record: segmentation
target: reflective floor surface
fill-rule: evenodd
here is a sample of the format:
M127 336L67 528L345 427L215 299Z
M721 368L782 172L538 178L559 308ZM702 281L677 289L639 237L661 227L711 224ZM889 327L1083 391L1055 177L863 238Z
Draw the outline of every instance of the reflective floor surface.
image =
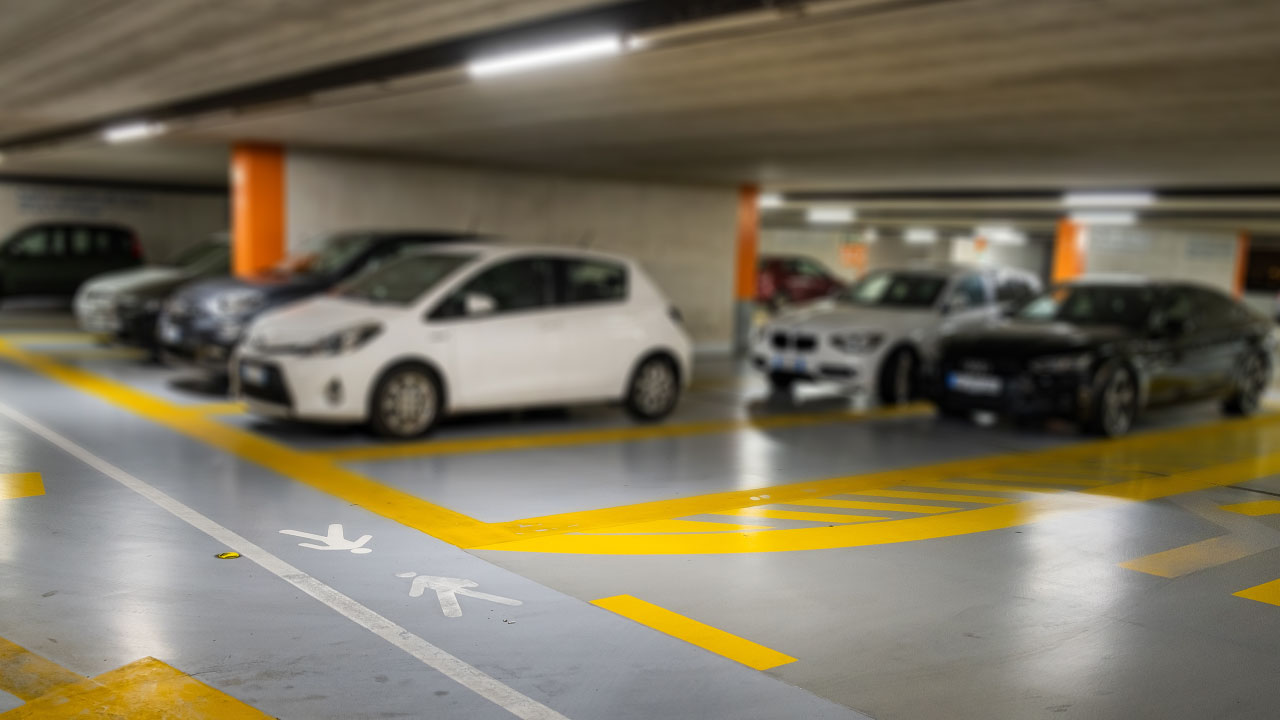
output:
M548 410L455 419L425 441L388 445L355 428L311 428L253 419L205 384L71 332L57 317L18 313L0 334L0 718L106 717L124 707L158 717L409 718L1101 718L1274 718L1280 700L1280 414L1227 423L1211 405L1150 414L1131 438L1097 442L1062 427L1027 429L939 421L926 406L874 410L822 387L789 399L767 397L759 380L726 359L705 359L679 413L659 426L635 426L615 407Z

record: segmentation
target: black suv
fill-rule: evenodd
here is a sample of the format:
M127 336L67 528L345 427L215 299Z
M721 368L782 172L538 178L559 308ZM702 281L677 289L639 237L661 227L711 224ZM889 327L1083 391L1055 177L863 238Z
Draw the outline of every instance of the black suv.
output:
M0 298L38 295L71 296L84 281L99 274L141 265L143 254L135 232L120 225L68 221L64 222L43 222L25 227L11 234L0 243Z

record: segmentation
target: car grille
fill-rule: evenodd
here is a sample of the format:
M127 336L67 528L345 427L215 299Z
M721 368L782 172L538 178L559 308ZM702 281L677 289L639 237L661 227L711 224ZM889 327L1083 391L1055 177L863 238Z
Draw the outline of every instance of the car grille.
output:
M240 390L244 395L261 401L292 408L292 398L284 382L283 376L278 366L268 363L255 362L254 364L262 368L266 375L266 382L262 384L251 384L240 381Z
M817 336L811 333L792 333L781 331L775 331L771 337L771 344L774 349L781 350L794 350L800 352L813 352L817 346Z

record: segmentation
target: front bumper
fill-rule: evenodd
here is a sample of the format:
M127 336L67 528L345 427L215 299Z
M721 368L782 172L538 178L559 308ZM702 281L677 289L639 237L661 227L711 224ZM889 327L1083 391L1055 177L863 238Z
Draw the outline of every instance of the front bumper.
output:
M159 344L156 328L160 315L158 311L141 309L133 310L121 309L118 315L118 328L116 332L116 337L125 344L148 349L158 349Z
M790 346L778 348L767 338L753 342L751 353L751 365L757 370L771 376L783 376L795 381L810 382L834 382L868 387L874 380L876 368L880 358L880 352L858 353L849 353L834 349L821 342L805 348Z
M85 332L97 335L114 335L120 330L120 324L114 301L107 299L77 298L74 304L74 313L76 317L78 326Z
M988 411L1007 416L1024 417L1054 417L1077 421L1085 420L1092 406L1091 386L1084 375L1075 373L1053 374L1034 374L1027 372L994 375L1000 380L1000 390L994 393L976 392L955 381L954 370L944 369L934 377L931 396L940 407L956 411Z
M356 369L362 365L350 356L305 357L267 354L241 348L231 362L231 391L233 396L244 401L251 412L266 416L322 422L360 422L366 419L370 377Z
M236 325L234 334L226 331L232 324L199 315L178 316L162 312L155 326L158 347L165 360L170 363L189 366L220 374L229 372L229 363L241 337L243 325Z

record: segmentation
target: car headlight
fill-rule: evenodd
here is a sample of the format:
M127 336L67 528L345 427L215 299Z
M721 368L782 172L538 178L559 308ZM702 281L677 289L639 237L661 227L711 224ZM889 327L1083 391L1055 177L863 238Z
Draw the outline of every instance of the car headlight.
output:
M1087 370L1093 360L1093 355L1089 353L1070 354L1046 356L1033 359L1028 363L1028 369L1033 373L1056 374L1079 372Z
M832 346L846 353L867 353L873 351L882 344L885 338L883 333L875 332L858 332L854 333L843 333L830 336L830 342Z
M370 323L353 327L327 335L309 346L302 348L302 355L338 355L353 351L365 345L383 332L383 326L376 323Z
M265 298L260 291L252 289L244 289L236 291L231 291L214 296L209 302L209 307L214 314L224 317L238 317L246 315L262 307L265 303Z

